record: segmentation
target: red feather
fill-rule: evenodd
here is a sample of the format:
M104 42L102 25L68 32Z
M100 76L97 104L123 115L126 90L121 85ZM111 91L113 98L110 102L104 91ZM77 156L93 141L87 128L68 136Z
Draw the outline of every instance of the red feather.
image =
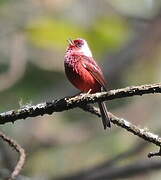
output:
M79 89L83 92L87 92L90 90L91 93L100 92L103 90L106 90L105 85L106 87L106 82L103 74L101 68L100 68L92 57L92 55L85 40L79 39L77 40L71 41L65 57L65 62L64 62L66 74L69 80L75 87ZM103 102L98 102L102 118L104 129L106 129L106 127L110 127L110 120L108 116L108 114L105 103ZM85 51L79 51L84 45L85 42L86 44Z
M83 65L85 69L87 69L90 73L97 81L106 91L106 82L103 74L101 69L100 68L93 59L93 58L82 55L81 57L80 55L82 65Z

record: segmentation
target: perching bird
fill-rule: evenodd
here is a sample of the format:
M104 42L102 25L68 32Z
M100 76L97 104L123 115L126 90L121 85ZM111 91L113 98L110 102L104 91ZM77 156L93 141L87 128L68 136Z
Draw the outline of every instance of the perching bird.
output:
M104 91L106 91L106 82L103 74L102 71L93 58L89 47L86 41L83 39L77 38L79 39L73 40L69 40L69 44L65 55L65 62L64 60L65 72L67 77L72 84L77 88L83 92L88 93L94 93ZM101 112L102 122L105 130L107 127L111 127L110 120L106 106L104 102L98 102L99 107Z

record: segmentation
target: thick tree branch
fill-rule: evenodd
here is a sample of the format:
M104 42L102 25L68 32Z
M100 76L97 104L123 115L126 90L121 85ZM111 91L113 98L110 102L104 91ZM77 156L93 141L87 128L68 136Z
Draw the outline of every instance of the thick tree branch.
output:
M51 114L55 112L60 112L88 104L89 103L94 103L99 101L103 101L116 99L118 98L129 97L137 95L151 94L156 93L161 93L161 83L157 84L145 85L138 86L134 86L115 90L110 90L112 91L98 93L92 94L81 94L77 96L71 97L67 97L49 102L46 102L31 106L29 105L26 106L17 110L13 110L6 112L0 114L0 124L4 124L8 122L13 122L19 119L25 119L28 117L35 117L41 115L41 116L45 114Z
M40 115L48 114L52 114L54 112L59 112L67 110L78 107L97 115L100 116L99 111L95 108L91 107L88 103L93 103L101 101L109 100L126 97L131 97L131 96L147 94L154 93L161 93L161 83L157 84L145 85L138 86L134 86L121 89L113 90L107 92L103 92L94 94L81 94L77 96L62 98L63 99L54 100L50 102L41 103L34 106L27 106L17 110L13 110L3 113L0 114L0 124L3 124L9 122L13 122L19 119L25 119L28 117L34 117ZM121 118L119 118L115 116L111 113L109 113L111 120L112 123L117 125L138 136L145 140L154 144L160 147L161 147L161 138L157 135L151 133L144 129L141 129L129 122ZM147 156L150 157L157 155L161 155L161 154L160 150L159 153L151 153Z

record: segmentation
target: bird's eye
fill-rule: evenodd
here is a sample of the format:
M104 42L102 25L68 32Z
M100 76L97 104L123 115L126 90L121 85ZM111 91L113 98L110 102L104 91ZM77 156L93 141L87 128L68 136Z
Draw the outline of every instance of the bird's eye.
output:
M74 43L76 47L81 48L83 46L83 42L76 40L75 39Z
M78 42L76 45L78 47L82 47L82 44Z

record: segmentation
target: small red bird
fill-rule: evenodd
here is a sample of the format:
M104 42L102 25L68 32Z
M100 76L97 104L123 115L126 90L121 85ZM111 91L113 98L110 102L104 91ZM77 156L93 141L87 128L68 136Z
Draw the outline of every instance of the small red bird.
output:
M73 40L67 40L69 41L69 45L66 52L65 57L64 65L65 67L65 72L67 77L72 84L77 88L83 92L89 93L94 93L104 91L106 91L106 82L103 74L102 71L93 58L89 47L86 41L83 39L77 38L79 39ZM106 106L104 102L99 102L98 104L99 106L102 118L104 129L108 128L106 127L111 127L110 123L110 119L108 116L108 112Z

